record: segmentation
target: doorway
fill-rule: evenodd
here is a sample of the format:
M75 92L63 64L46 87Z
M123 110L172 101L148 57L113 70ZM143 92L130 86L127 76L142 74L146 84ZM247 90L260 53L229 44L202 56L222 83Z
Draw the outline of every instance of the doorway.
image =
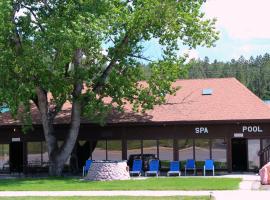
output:
M11 141L9 150L10 162L10 172L15 172L19 173L23 172L23 142L12 142Z
M243 138L235 138L233 139L232 140L232 170L235 171L247 171L247 140Z

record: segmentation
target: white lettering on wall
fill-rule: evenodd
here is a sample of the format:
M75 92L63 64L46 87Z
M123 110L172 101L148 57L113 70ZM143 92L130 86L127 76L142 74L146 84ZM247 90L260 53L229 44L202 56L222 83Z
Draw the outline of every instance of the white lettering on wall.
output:
M196 127L195 129L195 133L198 134L208 134L208 128L206 127Z
M242 126L242 132L245 133L245 132L248 133L262 133L263 131L261 127L259 126Z

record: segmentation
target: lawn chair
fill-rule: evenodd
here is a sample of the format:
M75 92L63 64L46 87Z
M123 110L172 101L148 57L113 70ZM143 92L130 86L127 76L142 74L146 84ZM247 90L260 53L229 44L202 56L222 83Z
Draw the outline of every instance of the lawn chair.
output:
M157 159L153 160L150 160L149 165L149 171L147 171L145 172L145 176L149 175L150 174L155 174L157 177L159 174L159 160L155 160Z
M181 175L180 166L180 162L178 161L171 161L170 164L170 169L167 173L167 176L170 176L172 174L177 174L179 177Z
M194 171L194 175L196 175L196 167L195 160L191 159L189 159L186 161L185 170L185 177L186 175L187 170L193 170Z
M85 166L83 166L83 176L85 176L88 172L91 166L92 162L92 160L86 160Z
M133 160L132 171L130 171L130 175L136 175L141 176L142 166L142 160L138 159L134 159L136 160Z
M204 177L206 173L206 171L212 171L214 177L215 175L214 161L210 159L206 159L208 160L205 160L204 171Z

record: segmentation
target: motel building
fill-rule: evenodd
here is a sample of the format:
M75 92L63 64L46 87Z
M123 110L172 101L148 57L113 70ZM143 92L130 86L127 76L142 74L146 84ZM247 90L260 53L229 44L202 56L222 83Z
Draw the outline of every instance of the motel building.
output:
M161 162L161 169L167 170L169 160L180 160L183 169L185 160L190 159L196 160L199 174L205 159L214 159L216 171L231 172L240 172L257 171L264 164L268 162L270 145L270 107L234 78L222 78L220 79L208 79L178 80L173 85L181 87L174 96L168 96L166 104L154 107L154 109L142 114L132 112L131 108L127 107L124 113L115 113L110 115L105 126L101 126L82 119L78 140L82 146L88 142L89 146L95 146L94 150L86 157L95 160L128 160L130 156L148 154L157 157ZM26 134L22 133L21 123L11 118L9 112L0 114L0 172L18 172L25 171L28 166L46 167L48 163L48 155L44 138L39 113L34 106L32 110L33 122L33 130ZM64 138L68 126L70 115L70 105L66 104L63 111L56 119L55 128L60 141ZM89 148L84 150L89 152Z

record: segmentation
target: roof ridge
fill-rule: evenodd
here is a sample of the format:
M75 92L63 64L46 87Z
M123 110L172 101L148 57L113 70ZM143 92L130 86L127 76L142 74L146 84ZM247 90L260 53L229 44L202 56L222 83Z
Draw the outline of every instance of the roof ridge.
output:
M238 80L234 77L223 77L219 78L198 78L184 79L178 79L175 81L191 81L196 80L200 81L215 80L227 80L225 79L230 80L234 80L234 79Z

